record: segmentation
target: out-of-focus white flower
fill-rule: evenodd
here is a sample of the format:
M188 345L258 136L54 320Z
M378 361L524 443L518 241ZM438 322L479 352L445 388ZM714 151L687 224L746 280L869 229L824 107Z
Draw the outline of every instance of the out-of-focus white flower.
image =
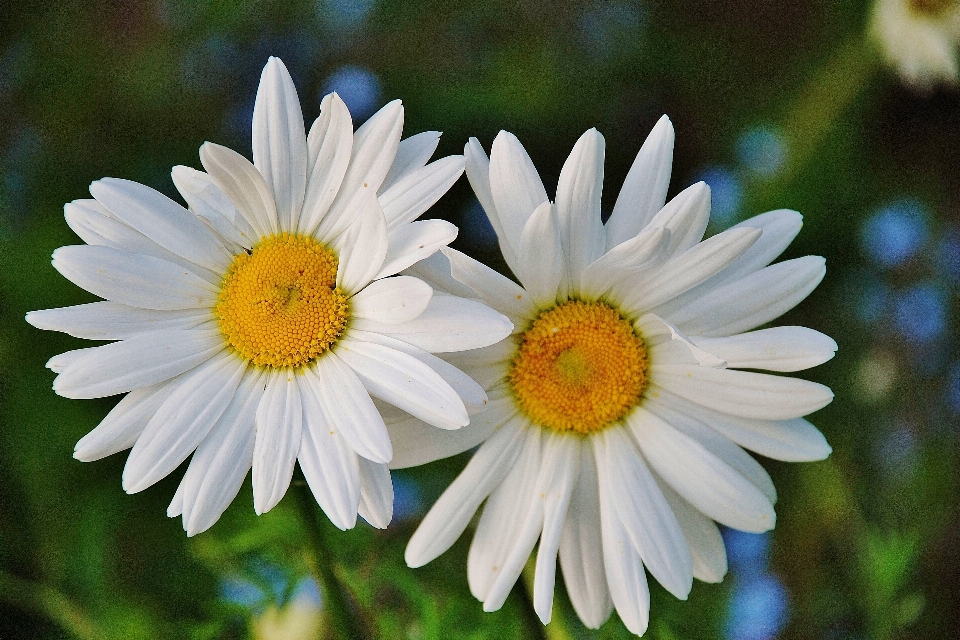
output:
M871 35L880 45L885 59L897 72L906 84L918 89L927 90L938 84L956 84L958 79L957 47L960 42L960 3L956 0L879 0L875 5L870 28Z
M312 640L319 637L321 622L321 614L319 606L310 600L302 599L296 599L281 609L271 605L253 624L253 639L258 640Z

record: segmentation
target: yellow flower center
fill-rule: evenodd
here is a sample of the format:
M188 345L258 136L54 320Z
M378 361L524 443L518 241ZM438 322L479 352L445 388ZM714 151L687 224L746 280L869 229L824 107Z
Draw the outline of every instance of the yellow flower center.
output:
M348 318L347 296L336 286L338 258L332 251L313 238L284 233L266 238L249 253L239 253L234 259L223 280L216 309L220 329L230 346L255 365L263 367L299 367L312 361L330 348L342 334Z
M560 304L540 314L529 329L519 336L519 350L510 369L509 381L520 408L534 423L559 432L573 432L584 435L600 430L623 418L638 402L645 387L648 362L645 345L630 323L606 303L574 300Z

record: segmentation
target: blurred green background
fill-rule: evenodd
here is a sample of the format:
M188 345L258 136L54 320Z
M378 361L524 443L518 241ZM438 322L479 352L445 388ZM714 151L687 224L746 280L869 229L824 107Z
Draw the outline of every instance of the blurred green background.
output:
M696 584L687 602L678 601L654 584L650 632L655 640L803 638L846 639L949 638L960 630L960 513L957 496L960 413L960 353L956 336L960 279L960 95L954 87L917 92L904 87L865 36L871 3L855 1L696 0L629 2L358 0L279 1L175 0L88 2L0 2L0 638L287 638L334 637L309 567L318 559L330 566L369 634L385 638L628 638L616 615L597 633L582 627L558 583L554 622L544 630L532 613L523 580L500 612L485 615L468 591L465 566L469 535L425 569L407 570L402 549L425 511L465 463L466 455L396 474L395 522L384 532L364 524L342 534L325 522L325 546L311 547L293 492L262 518L254 516L249 482L217 526L191 540L164 514L180 473L131 497L119 487L124 454L86 465L72 459L73 444L102 418L116 400L70 401L54 395L44 361L83 342L32 328L22 321L25 311L93 300L53 271L48 259L55 247L79 242L62 220L63 203L87 196L88 183L105 175L137 180L176 197L169 171L176 163L199 167L197 148L208 139L250 155L250 119L259 73L269 55L281 56L295 78L308 122L318 115L321 95L337 89L359 122L392 98L406 106L405 134L442 129L439 154L459 153L470 135L487 147L501 127L520 136L552 193L563 161L579 134L594 126L607 138L605 208L609 210L638 147L661 113L668 113L678 131L671 194L702 178L714 189L711 233L771 208L794 208L805 214L805 227L785 258L814 253L827 257L828 275L817 291L781 323L807 325L833 336L841 347L836 359L804 375L834 388L836 401L812 417L835 449L826 462L792 465L762 460L779 487L778 528L767 536L725 532L732 570L722 585ZM503 270L489 227L464 178L427 214L456 222L462 230L455 246ZM306 635L277 629L298 624Z

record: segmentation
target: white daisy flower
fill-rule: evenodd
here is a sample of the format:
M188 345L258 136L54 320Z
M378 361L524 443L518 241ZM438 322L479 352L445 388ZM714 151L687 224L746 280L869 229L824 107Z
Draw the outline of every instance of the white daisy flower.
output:
M905 83L923 90L928 90L938 84L956 84L958 79L957 47L960 42L960 3L955 0L878 0L875 5L870 25L870 33L881 49L887 63L896 70Z
M469 552L468 577L471 591L489 611L500 609L538 540L533 604L544 624L550 620L558 555L573 606L587 627L598 628L615 608L630 631L641 635L647 629L649 601L646 571L678 598L687 598L694 578L717 583L726 572L726 556L717 523L756 533L773 528L775 491L769 475L743 448L782 460L819 460L832 451L819 431L802 417L827 405L834 396L827 387L800 379L739 370L797 371L831 359L837 344L825 335L800 326L754 330L795 306L817 286L824 274L824 259L810 256L768 266L799 232L802 217L794 211L771 211L701 242L709 218L710 194L704 182L691 186L665 205L675 132L665 116L648 137L627 177L608 223L601 222L604 139L595 129L583 134L563 167L554 204L549 201L537 171L516 137L504 131L495 139L489 161L476 139L466 144L467 175L498 236L505 259L521 285L450 249L413 268L441 288L478 298L511 318L516 328L513 337L493 346L446 357L487 388L491 404L464 430L433 435L416 419L387 419L396 446L393 466L419 464L482 444L459 477L438 500L411 539L405 555L409 566L420 567L450 548L486 499Z
M47 365L58 374L53 390L67 398L94 398L128 393L97 427L76 444L75 458L89 462L132 447L122 476L127 493L140 492L169 474L194 453L167 514L180 515L189 536L211 527L234 498L251 466L255 509L259 515L275 506L288 488L297 460L320 506L338 528L352 528L358 515L383 528L392 517L391 442L372 395L442 429L458 429L487 402L481 387L432 353L488 346L510 334L510 320L480 303L433 291L423 280L396 274L454 240L457 228L444 220L414 221L462 175L464 157L450 156L427 165L440 135L431 131L400 141L404 110L398 101L388 104L354 133L350 114L336 93L324 97L320 116L306 136L298 95L281 60L272 57L263 70L253 115L253 163L228 148L206 142L199 152L205 172L178 166L172 176L189 210L144 185L108 177L91 184L93 198L65 205L65 220L87 245L62 247L53 253L53 266L72 282L107 301L28 313L27 320L36 327L114 343L60 354Z

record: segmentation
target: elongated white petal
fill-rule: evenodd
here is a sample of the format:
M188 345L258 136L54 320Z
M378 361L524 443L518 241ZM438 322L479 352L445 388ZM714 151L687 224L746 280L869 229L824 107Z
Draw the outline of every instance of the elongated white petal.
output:
M543 527L535 567L534 592L534 607L541 621L546 625L551 620L557 561L561 538L573 492L578 482L581 453L581 442L579 438L561 434L550 434L544 439L543 464L538 483L544 505Z
M371 394L439 428L453 429L468 425L469 418L463 402L452 388L432 369L413 356L384 346L352 339L348 337L338 343L334 351L357 375Z
M606 226L606 247L611 249L636 236L665 204L671 175L675 133L671 122L665 114L658 121L640 149L628 173Z
M394 495L390 472L386 464L373 462L362 457L359 459L360 467L361 497L358 509L359 515L371 525L380 529L386 529L392 519Z
M560 540L559 557L568 594L575 611L586 627L593 629L599 628L609 617L613 608L605 570L597 470L592 447L586 440L580 451L580 472L571 499Z
M406 564L414 568L423 566L443 553L456 541L466 528L480 504L497 488L513 467L522 447L527 431L525 419L518 417L505 424L481 446L461 473L444 492L427 514L409 541L405 553Z
M772 328L720 338L700 338L693 341L701 348L725 360L728 366L734 368L763 369L774 371L789 372L803 370L826 362L834 356L837 349L837 343L828 336L809 328L793 326L785 326Z
M458 231L455 225L443 220L424 220L402 225L388 232L388 251L381 269L374 279L383 278L395 274L436 253L440 248L449 245L457 236Z
M201 163L208 174L213 177L221 191L229 198L241 215L260 238L280 231L277 222L276 206L272 191L256 167L248 160L238 153L226 147L208 142L200 148Z
M58 374L63 372L71 365L77 361L94 352L98 347L91 347L68 351L54 356L49 359L45 366L53 372Z
M604 565L611 598L621 619L628 630L637 635L642 635L648 626L650 597L642 560L630 538L626 525L622 522L614 503L618 497L616 488L612 487L602 467L604 460L604 444L599 438L591 438L595 459L599 472L599 505Z
M253 111L253 152L254 164L263 177L274 196L280 229L291 231L297 228L297 223L303 203L306 185L308 157L303 117L297 92L289 73L280 58L270 57L262 72Z
M519 255L519 241L523 228L533 211L548 198L539 175L531 159L517 138L511 133L502 130L493 141L489 166L489 176L492 198L505 239L513 248L515 254Z
M54 390L60 395L74 399L104 397L156 384L189 370L210 358L224 348L223 339L218 330L205 328L185 331L165 330L138 335L126 340L90 349L81 357L69 364L54 381Z
M667 319L691 336L722 337L751 330L784 314L808 296L817 286L825 274L825 260L816 256L807 256L771 265L741 279L718 288L668 315Z
M770 420L786 420L804 416L826 406L833 400L833 392L826 386L802 379L734 370L684 365L652 365L651 376L658 385L679 396L713 410L743 417Z
M442 253L450 262L452 276L475 291L477 296L486 304L508 317L515 324L520 325L523 321L536 315L536 307L530 295L520 286L508 278L460 252L449 248L443 248Z
M409 276L396 276L374 282L348 300L352 317L365 319L388 324L397 324L413 320L423 313L433 296L433 289L423 281Z
M565 265L563 289L570 295L579 295L580 273L604 253L606 238L601 218L601 197L603 185L605 144L603 136L595 129L590 129L579 138L562 168L557 187L556 210Z
M97 302L67 307L27 312L25 320L33 326L41 329L64 332L75 337L96 340L119 340L128 338L141 333L164 329L189 329L211 319L210 311L202 309L192 309L168 311L151 310L128 306L112 302Z
M598 455L602 450L604 462L598 464L601 476L606 473L611 502L647 569L661 584L677 598L686 599L692 586L692 561L679 524L626 429L613 428L596 435L603 445L597 447Z
M560 285L566 268L564 251L561 246L560 230L553 204L544 201L532 214L526 224L520 237L519 276L533 302L541 306L549 306L555 303Z
M338 432L343 439L362 457L378 463L389 462L393 454L391 443L383 419L363 385L351 369L335 353L329 353L318 360L313 368L305 368L301 385L310 389L321 401L329 428Z
M451 268L450 261L443 253L437 252L412 265L405 270L405 274L418 277L437 289L461 297L472 298L477 296L473 290L451 276ZM398 232L405 228L431 221L421 221L395 230Z
M236 207L210 175L182 165L173 167L171 176L176 187L188 204L190 211L208 223L227 245L228 249L237 254L241 248L251 248L257 240L252 228L238 212Z
M542 458L541 451L542 429L526 428L519 456L499 486L492 492L483 509L468 555L468 583L472 594L484 604L484 610L497 610L505 598L504 590L509 591L519 574L516 565L530 555L542 524L542 502L534 499ZM495 585L499 593L494 592Z
M439 353L479 348L493 344L507 337L514 330L514 325L507 317L476 301L435 293L425 311L413 320L398 324L388 324L359 319L352 324L356 329L390 336L430 352Z
M776 523L772 504L760 490L698 442L678 431L650 412L638 407L628 417L628 423L648 463L676 492L709 517L728 526L747 531L760 532L772 529Z
M471 417L470 425L456 430L439 430L410 415L393 422L387 421L387 428L394 450L394 455L389 467L395 469L416 466L462 453L486 441L497 429L511 420L517 413L514 399L511 394L500 391L492 393L486 410Z
M110 411L100 424L77 442L74 452L74 458L83 462L91 462L132 447L157 409L169 396L177 386L177 379L131 391Z
M304 203L298 224L298 230L302 233L309 234L314 231L328 211L339 191L350 161L353 145L353 125L348 109L336 92L323 97L320 107L321 114L314 123L310 130L307 141L308 149L308 179Z
M696 579L711 583L719 583L727 572L727 562L726 553L722 537L718 528L714 522L681 497L663 481L658 479L658 484L678 521L690 550L693 575Z
M357 293L366 286L381 269L387 252L388 244L387 231L382 211L372 194L362 203L355 222L336 240L335 247L340 257L337 275L337 285L349 294Z
M181 509L184 529L189 537L207 530L217 521L239 492L244 480L252 465L256 434L255 423L256 411L263 394L262 375L248 371L241 381L232 400L210 432L197 448L178 490L182 502Z
M366 202L370 197L376 199L376 195L395 157L400 138L403 122L403 107L398 99L385 105L355 132L350 162L335 199L314 234L323 241L335 237L352 223L358 203Z
M792 462L823 460L833 451L824 437L809 421L802 418L780 421L757 420L721 414L679 397L660 389L657 393L657 400L675 410L695 418L716 430L741 446L771 458Z
M299 376L298 381L301 386L301 398L304 423L298 461L309 486L321 508L335 526L343 530L355 527L361 492L359 470L359 458L336 429L331 428L331 421L326 415L320 399L306 383L304 376Z
M267 377L265 391L256 413L256 437L254 450L252 479L255 511L259 515L271 510L284 495L291 481L302 438L303 416L300 390L297 379L297 374L292 371L280 370Z
M151 256L133 254L101 246L76 245L57 248L53 255L52 265L70 281L88 291L111 301L147 309L166 310L208 308L214 304L218 291L216 287L183 267Z
M694 246L702 239L709 219L710 205L710 188L703 182L698 182L685 189L666 204L650 221L647 226L651 228L665 228L671 231L671 238L665 257L670 258L681 253Z
M194 450L210 431L232 400L246 365L233 354L226 353L212 359L180 380L178 385L153 415L129 455L123 473L123 488L128 493L136 493L147 488L168 475Z
M470 184L496 233L501 251L505 261L512 271L519 268L517 239L520 237L508 234L501 220L501 215L497 210L491 190L490 162L482 146L476 138L470 138L465 147L464 154L466 161L466 166L465 170Z
M387 189L380 193L379 198L388 226L391 230L416 219L436 203L463 174L465 163L464 156L454 155L440 159L405 176Z
M380 194L391 188L399 180L425 166L437 148L441 135L439 131L425 131L407 138L400 141L394 161L380 188Z
M357 330L353 330L350 335L352 339L379 345L410 355L428 366L435 372L456 392L463 402L469 414L473 415L483 411L487 403L487 397L482 387L465 373L449 363L419 348L389 336Z
M211 230L194 215L166 196L142 184L122 179L104 178L91 184L90 193L116 217L152 240L165 249L201 266L216 272L223 272L230 263L232 256Z
M624 297L623 307L630 311L646 311L681 294L707 279L734 261L748 249L761 235L761 230L746 228L728 230L700 243L668 262L654 274L639 280Z
M718 368L723 368L727 366L726 361L697 346L674 326L653 313L646 313L637 320L634 325L643 337L644 341L647 346L649 359L652 364L670 364L695 365Z
M654 265L659 264L670 243L670 231L662 228L647 228L632 238L618 245L587 266L580 274L580 290L582 295L588 298L600 298L609 291L616 283L637 278L639 272Z

